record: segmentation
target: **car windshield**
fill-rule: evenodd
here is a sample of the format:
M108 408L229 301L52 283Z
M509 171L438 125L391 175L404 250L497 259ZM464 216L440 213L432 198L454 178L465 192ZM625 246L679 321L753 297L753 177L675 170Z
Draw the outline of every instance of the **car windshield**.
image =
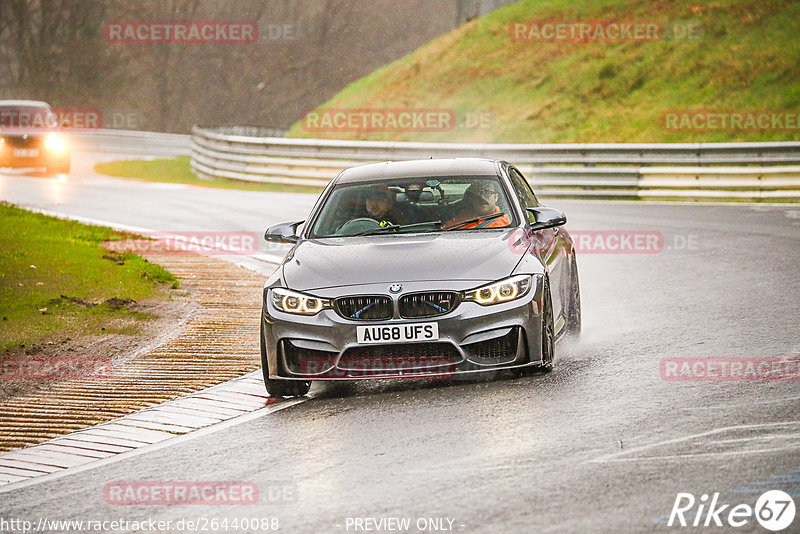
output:
M48 131L58 127L58 117L49 107L43 106L36 106L4 105L0 107L0 128L4 131Z
M334 187L315 219L310 234L312 238L336 237L394 233L415 233L448 230L467 230L501 228L512 226L515 221L506 193L497 176L450 176L431 178L409 178L352 184L339 184Z

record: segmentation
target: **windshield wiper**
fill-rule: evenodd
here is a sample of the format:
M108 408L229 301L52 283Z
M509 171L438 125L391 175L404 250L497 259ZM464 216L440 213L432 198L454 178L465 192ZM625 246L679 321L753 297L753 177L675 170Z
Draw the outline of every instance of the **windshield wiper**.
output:
M388 226L381 227L368 230L351 235L351 237L369 235L374 234L381 233L392 230L397 230L401 225L390 225Z
M465 221L453 226L443 229L443 231L449 231L457 229L469 224L483 221L487 221L495 219L500 217L505 214L502 212L491 214L492 215L478 217Z
M353 236L362 236L382 233L386 231L394 230L398 230L428 225L436 225L437 227L441 227L442 222L437 220L438 221L429 221L423 222L404 225L392 225L379 228L372 229L352 235Z

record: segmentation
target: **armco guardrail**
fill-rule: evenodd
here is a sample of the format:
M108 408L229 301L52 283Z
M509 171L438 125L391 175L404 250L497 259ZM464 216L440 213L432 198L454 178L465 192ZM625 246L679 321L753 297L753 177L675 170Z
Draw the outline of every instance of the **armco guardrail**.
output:
M254 127L194 127L192 134L192 167L199 176L265 182L275 182L308 185L325 185L344 168L374 161L461 157L482 157L507 160L518 166L529 178L537 191L546 196L595 197L717 198L724 199L785 200L800 199L800 142L753 143L609 144L474 144L348 141L268 137L262 129Z
M76 151L122 154L162 156L166 157L191 155L191 140L189 135L129 130L99 129L91 131L67 132L71 144Z

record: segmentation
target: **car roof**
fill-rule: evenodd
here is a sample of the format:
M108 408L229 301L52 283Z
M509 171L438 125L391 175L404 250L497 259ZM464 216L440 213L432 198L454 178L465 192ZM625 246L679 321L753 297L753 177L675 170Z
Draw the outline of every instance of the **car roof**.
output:
M42 101L26 100L0 100L0 106L5 106L9 107L13 106L22 107L42 107L47 108L51 107L47 103Z
M354 183L396 178L433 177L477 175L496 175L498 162L494 160L478 158L454 158L450 159L432 159L401 161L393 161L361 165L344 170L336 179L337 183Z

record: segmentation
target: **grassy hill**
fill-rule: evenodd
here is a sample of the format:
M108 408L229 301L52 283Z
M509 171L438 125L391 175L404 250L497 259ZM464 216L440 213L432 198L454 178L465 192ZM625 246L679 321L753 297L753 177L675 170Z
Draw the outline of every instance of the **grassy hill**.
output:
M355 82L317 109L443 109L453 115L455 128L405 132L401 126L390 131L368 131L351 126L338 131L320 131L302 120L292 126L289 136L339 139L533 143L564 142L624 142L767 141L800 139L800 38L800 2L771 0L631 0L524 0L477 19ZM658 38L644 41L628 38L579 41L564 39L551 42L523 33L526 39L513 40L514 24L538 21L535 27L544 30L541 21L583 22L602 20L659 24ZM675 121L667 128L668 114L685 110L725 112L748 110L794 111L794 122L783 124L785 131L776 131L771 122L766 130L745 122L738 127L705 131Z

